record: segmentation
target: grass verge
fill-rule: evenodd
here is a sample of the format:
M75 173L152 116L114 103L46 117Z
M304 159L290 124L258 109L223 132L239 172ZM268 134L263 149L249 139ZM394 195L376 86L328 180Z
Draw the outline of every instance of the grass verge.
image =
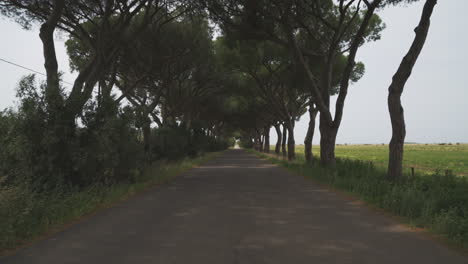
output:
M337 159L336 168L324 168L318 165L318 160L311 164L300 161L289 162L279 157L252 151L251 152L289 169L301 175L340 190L353 194L369 204L385 210L404 219L412 226L423 228L452 245L467 251L468 247L468 181L466 177L459 177L452 175L430 174L417 174L413 177L405 177L397 181L390 181L386 179L385 172L382 168L374 166L372 162L346 159Z
M432 174L437 171L451 170L456 176L468 176L468 144L405 144L405 148L403 166L406 173L410 173L410 168L414 168L418 172L422 174ZM368 144L364 145L337 145L335 151L337 157L358 160L372 161L376 166L386 168L388 163L388 153L389 149L388 144ZM304 159L304 146L299 144L296 148L296 154L298 158ZM320 146L314 144L313 149L318 155L320 152Z
M131 196L152 186L168 182L173 177L220 154L218 153L210 153L194 159L185 159L174 163L163 162L155 163L147 168L143 173L136 177L133 183L119 184L108 186L96 185L81 191L62 193L53 193L41 194L33 193L24 187L11 187L0 190L0 256L11 253L14 248L20 247L37 238L63 229L67 224L71 223L84 216L89 215L99 210L110 206L116 202L127 199Z

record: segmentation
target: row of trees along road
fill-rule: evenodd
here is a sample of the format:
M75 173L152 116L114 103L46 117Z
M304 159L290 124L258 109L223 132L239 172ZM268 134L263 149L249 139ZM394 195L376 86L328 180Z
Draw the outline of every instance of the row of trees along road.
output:
M312 160L311 145L317 112L320 112L320 158L322 166L334 166L336 137L343 117L345 101L350 84L359 80L364 73L364 64L356 61L356 56L360 47L367 42L379 40L381 32L385 26L375 11L391 5L404 4L416 1L406 0L342 0L332 1L328 0L308 1L303 0L285 1L281 0L265 1L249 1L205 0L204 4L208 9L213 20L219 24L228 40L224 41L232 51L231 57L236 58L236 69L254 80L255 85L253 94L265 103L264 113L252 129L257 134L247 133L247 141L253 138L255 143L262 142L258 135L264 130L264 143L269 141L267 136L269 129L261 129L262 126L274 126L278 136L277 146L284 145L285 136L288 132L288 159L294 159L294 123L304 112L307 105L310 118L309 128L305 140L305 156L308 162ZM416 36L414 42L395 75L389 90L389 108L392 121L393 135L390 147L388 177L397 178L402 174L403 145L405 134L403 112L400 99L405 84L424 44L428 32L430 17L437 0L426 0L420 23L416 29ZM334 114L330 109L330 99L331 95L337 95ZM283 135L278 124L283 124ZM258 150L263 149L256 144Z
M272 126L278 135L274 153L286 155L291 160L295 158L294 123L307 112L310 120L305 142L305 157L308 162L312 162L312 142L318 113L321 138L320 161L323 166L335 166L335 142L343 116L345 101L349 86L360 79L365 71L364 63L356 61L357 52L364 43L378 40L385 26L376 12L386 6L415 2L411 0L270 0L196 0L112 0L90 1L52 0L39 1L0 0L0 12L28 29L39 24L47 79L38 88L34 76L25 77L18 88L19 108L1 112L1 140L6 147L0 151L0 173L7 176L6 182L30 182L39 189L61 186L85 186L95 181L112 182L141 166L138 162L150 163L157 159L192 155L202 150L215 150L227 147L229 138L241 138L243 144L270 153L269 133ZM400 177L405 133L403 111L400 100L403 89L426 39L430 18L437 0L426 0L414 42L395 75L389 90L389 107L393 128L388 175L393 178ZM66 44L71 68L78 74L71 87L63 87L57 62L54 35L57 31L69 37ZM330 109L330 96L337 96L334 113ZM214 30L220 31L216 38L212 35Z
M149 163L161 159L175 159L205 151L220 150L229 147L231 132L225 121L225 73L220 71L214 50L212 31L204 12L194 1L177 0L101 1L70 1L66 0L32 1L0 1L0 12L28 29L39 24L47 78L45 82L38 84L34 76L27 76L20 83L18 90L19 107L1 112L0 137L3 146L0 151L0 176L2 184L28 184L35 190L40 191L66 187L84 187L97 182L110 184L119 181L129 181ZM63 86L57 62L54 36L57 32L68 37L66 44L71 69L78 74L71 87Z

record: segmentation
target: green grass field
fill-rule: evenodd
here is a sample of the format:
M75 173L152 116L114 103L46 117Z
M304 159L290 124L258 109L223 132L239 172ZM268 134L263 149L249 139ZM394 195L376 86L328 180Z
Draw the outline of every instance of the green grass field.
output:
M437 145L433 144L409 144L405 145L404 162L404 166L409 174L410 167L414 167L416 172L433 173L437 170L443 171L450 170L456 175L464 176L468 176L468 144ZM371 161L378 167L386 167L388 160L388 145L336 145L336 156L349 159ZM300 145L295 149L299 159L303 159L304 146ZM313 145L313 152L314 156L319 156L320 151L320 147Z

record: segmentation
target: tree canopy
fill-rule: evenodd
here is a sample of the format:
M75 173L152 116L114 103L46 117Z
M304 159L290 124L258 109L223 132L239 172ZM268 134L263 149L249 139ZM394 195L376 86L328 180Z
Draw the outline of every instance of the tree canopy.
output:
M194 155L202 151L226 148L238 139L243 145L270 152L269 130L274 127L277 134L275 153L285 152L290 160L295 158L295 124L307 112L310 120L305 142L306 160L312 162L312 142L318 114L321 137L320 159L323 166L334 166L336 138L344 115L345 101L351 84L357 83L365 73L364 62L355 61L359 48L367 43L379 40L385 25L377 13L383 7L414 1L394 0L319 0L315 1L295 0L252 1L210 0L114 0L88 1L50 0L41 1L0 0L0 13L27 28L39 24L47 79L38 85L35 76L27 76L20 83L18 90L20 105L18 109L2 113L2 120L15 123L14 128L30 124L34 133L6 133L13 143L26 142L31 145L40 137L39 145L0 156L19 161L31 170L9 178L39 179L41 188L62 184L82 186L94 181L91 170L100 171L103 182L120 179L117 172L131 171L139 162L150 163L160 159ZM57 31L67 36L66 46L71 69L78 74L70 90L61 86L61 75L58 71L54 35ZM131 158L122 169L122 160L130 154ZM47 161L35 166L42 157L46 152ZM12 175L13 168L6 166L5 174ZM335 107L331 106L331 96L337 96ZM58 175L54 180L48 180L48 174Z

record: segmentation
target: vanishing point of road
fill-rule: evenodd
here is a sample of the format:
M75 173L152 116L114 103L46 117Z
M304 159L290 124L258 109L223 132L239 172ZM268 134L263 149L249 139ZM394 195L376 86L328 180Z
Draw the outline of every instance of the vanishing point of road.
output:
M448 248L420 233L411 231L390 218L367 208L354 201L303 178L288 172L241 150L229 150L217 158L203 165L183 173L168 184L161 185L108 209L104 210L69 228L20 251L12 256L0 259L1 264L23 263L32 264L67 264L76 263L97 264L109 263L200 264L299 264L354 263L358 264L417 263L468 263L467 257Z

